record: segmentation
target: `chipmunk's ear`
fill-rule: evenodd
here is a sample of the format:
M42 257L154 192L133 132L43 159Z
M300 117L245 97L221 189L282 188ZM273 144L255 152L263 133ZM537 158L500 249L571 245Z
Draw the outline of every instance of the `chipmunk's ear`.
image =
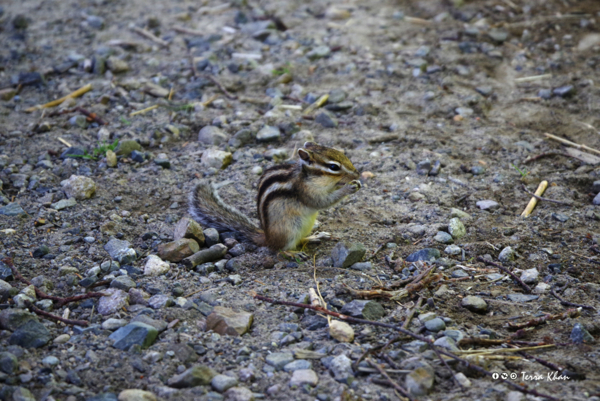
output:
M311 152L303 148L299 148L298 151L299 158L305 161L309 161L311 158Z
M308 148L312 147L317 146L317 144L313 142L309 141L307 141L306 143L305 141L304 147L308 147Z

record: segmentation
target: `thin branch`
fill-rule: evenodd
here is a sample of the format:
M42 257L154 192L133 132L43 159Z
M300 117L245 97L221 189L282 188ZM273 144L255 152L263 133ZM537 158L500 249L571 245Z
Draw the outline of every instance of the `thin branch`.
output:
M405 397L412 401L414 398L410 395L406 389L405 389L392 379L382 367L371 359L367 357L366 361L373 367L378 370L381 375L384 376L387 381L400 393Z
M43 316L49 319L61 322L70 325L88 326L89 322L81 320L76 320L66 319L61 317L42 310L33 305L31 302L26 300L25 303L28 309L38 315Z
M563 205L572 206L573 204L572 202L555 200L539 196L531 192L526 188L524 184L522 186L523 191L535 198L539 200L544 201L550 202Z
M201 74L201 76L211 81L222 91L225 96L231 100L235 100L239 98L238 97L230 93L223 85L223 84L214 77L208 74Z
M551 315L547 314L541 317L533 319L529 321L522 323L507 323L507 328L514 330L538 326L552 320L559 320L567 318L572 318L576 317L580 315L580 309L568 309L568 310L560 314Z
M423 296L420 296L416 304L411 310L405 320L402 326L404 329L408 329L408 325L409 325L417 309L419 309L423 301Z
M518 282L521 286L527 293L531 293L531 288L525 284L522 280L509 270L503 266L501 265L485 259L483 257L479 256L477 260L484 263L485 264L490 265L496 267L506 273L510 275L514 280Z
M578 304L566 301L553 290L555 289L551 289L551 295L552 295L560 301L561 305L565 306L569 306L579 308L587 309L591 310L595 310L595 308L591 306L587 305Z

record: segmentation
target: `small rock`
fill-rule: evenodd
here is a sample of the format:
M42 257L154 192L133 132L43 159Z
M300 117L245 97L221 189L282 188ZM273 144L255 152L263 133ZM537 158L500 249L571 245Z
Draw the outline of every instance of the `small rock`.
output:
M83 176L72 175L70 178L61 182L63 189L68 198L74 198L77 200L81 200L91 198L95 194L96 188L96 184L91 178Z
M154 159L154 163L159 166L166 169L170 168L171 164L169 159L167 155L165 153L161 153L157 155L158 156Z
M174 232L174 239L177 240L187 238L195 240L199 245L204 245L205 239L201 226L197 222L192 219L185 217L179 221L175 227Z
M508 246L503 249L498 256L498 260L502 262L510 262L514 260L516 255L515 251L511 248L513 247Z
M122 290L126 292L128 292L131 288L135 288L137 286L134 280L130 277L126 275L122 275L124 276L119 276L112 280L110 284L110 288L114 288Z
M483 313L487 311L487 304L485 300L479 297L475 296L467 296L461 300L461 305L467 309L473 312L479 313Z
M233 157L231 153L215 149L208 149L203 152L201 159L201 162L204 166L211 167L218 169L223 169L227 167L233 161Z
M342 306L341 313L348 315L358 318L363 318L369 320L378 320L385 315L385 311L379 302L371 300L354 300Z
M305 369L309 369L312 368L312 364L310 361L303 359L299 359L291 362L287 364L282 369L286 372L293 372L297 370Z
M176 388L187 388L202 385L208 385L217 374L218 373L211 368L204 365L198 365L188 369L182 373L173 377L168 382L168 386Z
M109 339L114 340L113 347L123 350L127 350L134 345L138 345L143 348L146 348L152 345L158 335L158 331L154 327L144 323L134 322L120 328L109 336Z
M315 387L318 383L318 377L315 371L311 369L300 369L294 371L291 379L290 380L290 386L295 386L300 387L306 385L310 385L308 386Z
M10 337L8 343L12 345L17 345L26 348L39 348L44 346L51 341L52 337L47 328L42 324L34 320L30 320L14 331Z
M315 122L316 122L322 125L323 127L328 128L335 128L338 126L338 122L334 115L330 112L326 110L321 110L323 111L318 112L315 117Z
M466 388L472 387L471 386L472 384L470 380L461 372L458 373L454 375L459 384Z
M416 168L417 174L422 175L428 175L432 167L431 160L427 159L424 160L419 162L416 166Z
M358 262L360 263L355 263L350 266L350 269L362 271L372 270L372 263L370 262Z
M212 330L216 333L223 335L236 336L240 336L246 333L250 328L253 322L254 315L252 313L244 312L236 312L231 309L219 306L216 306L206 320L206 330Z
M238 380L234 377L218 374L212 378L211 383L212 388L217 392L222 393L226 391L232 387L237 386Z
M536 285L536 287L531 291L535 294L543 294L547 292L550 287L550 284L543 282L541 282Z
M148 306L154 309L159 309L167 307L174 305L174 301L173 298L167 295L163 294L158 294L149 298L147 301Z
M25 212L19 204L15 202L11 203L9 203L5 206L1 208L0 209L0 215L12 216L16 216L20 215L25 214Z
M449 255L458 255L461 253L461 249L459 246L455 245L450 245L445 248L444 252Z
M510 301L515 302L527 302L538 299L539 297L538 295L520 294L508 294L507 296Z
M155 276L166 274L170 269L169 263L164 261L159 257L155 255L149 255L146 260L144 268L144 275Z
M125 61L118 58L114 56L111 56L107 58L106 63L106 67L114 74L118 74L126 72L130 70L129 64Z
M462 278L467 277L470 275L462 269L457 269L452 272L451 275L454 278Z
M185 259L182 261L186 268L191 269L198 265L201 265L205 263L212 262L222 259L227 253L228 249L225 245L217 243L218 244L213 245L208 249L202 250ZM207 244L213 239L207 234L210 230L205 230L205 236Z
M426 329L432 332L438 332L444 330L445 330L446 326L444 321L440 318L435 318L427 321L425 324Z
M344 322L337 320L332 320L329 326L329 333L331 337L340 342L352 343L354 340L354 331L350 325Z
M195 240L187 238L182 238L175 241L164 244L160 244L158 247L158 255L161 259L172 262L178 262L191 255L199 251L199 245Z
M215 126L204 126L199 132L198 137L198 141L205 144L210 145L219 145L226 142L228 138L226 134L219 128Z
M157 401L157 397L151 392L142 390L134 389L128 389L120 392L118 397L118 401Z
M445 336L438 338L434 343L434 345L442 347L454 352L459 350L454 339L452 337Z
M414 262L422 260L423 261L432 261L441 257L441 253L437 249L433 248L426 248L421 250L420 250L409 255L406 259L407 262Z
M113 331L127 325L127 320L123 319L117 319L111 318L104 321L101 326L103 328L101 329Z
M538 278L539 274L538 270L535 268L524 270L521 276L521 280L525 283L528 284L532 284L536 282Z
M133 151L136 151L140 152L142 151L142 147L137 141L133 140L123 140L119 142L117 150L116 155L119 156L129 157Z
M351 360L344 354L340 354L332 359L328 367L337 382L348 383L348 379L353 378L352 364Z
M145 157L144 153L141 152L136 150L132 150L134 151L131 151L130 156L131 160L137 163L141 163L145 161Z
M219 243L219 234L217 230L213 228L209 228L202 231L205 237L206 246L211 247ZM206 263L204 262L200 262L197 264Z
M414 396L423 396L428 394L432 390L434 382L434 377L432 373L427 369L423 367L418 367L412 371L406 376L405 381L405 387L410 394Z
M441 243L446 244L452 243L454 241L452 235L446 232L440 231L432 238L437 242Z
M53 340L54 345L55 344L63 344L67 343L70 339L70 335L68 334L62 334L58 336Z
M327 46L319 46L314 48L309 52L306 55L307 58L312 61L327 57L331 54L331 49Z
M593 337L585 328L581 323L575 323L570 336L570 340L575 344L590 343L594 341Z
M128 305L129 297L127 293L121 290L112 288L103 291L104 294L108 294L99 299L98 306L98 312L102 315L109 315L114 313L120 310L124 307Z
M265 126L257 133L256 138L258 142L270 142L274 141L279 140L281 136L280 131L278 127L269 126Z
M567 97L571 96L575 94L575 87L572 85L566 85L568 86L564 86L556 88L552 91L554 95L561 97Z
M465 236L466 234L466 229L462 222L457 218L453 218L449 221L448 230L450 234L451 234L454 239L459 239Z
M233 387L225 392L225 401L256 401L253 392L249 389L245 387Z
M600 205L600 192L593 198L592 203L595 205Z
M292 353L288 352L276 352L268 355L265 360L267 364L271 365L277 369L283 369L284 366L293 361L294 361L294 357Z
M451 208L451 218L458 218L463 220L467 220L471 219L471 216L467 213L459 209L453 208Z
M332 258L334 263L334 267L345 268L350 266L358 262L360 262L366 253L366 249L362 243L352 243L347 247L343 242L339 242L332 250Z
M130 248L131 244L127 241L120 240L116 239L112 239L104 245L104 249L108 252L112 259L116 260L123 265L131 263L137 259L137 255L134 249Z
M495 201L491 200L481 200L476 203L477 206L482 210L492 211L497 209L501 206Z
M11 399L14 401L36 401L36 397L27 389L23 387L17 387L14 391ZM22 374L21 377L23 376Z
M549 99L552 97L552 91L549 89L541 89L537 92L539 93L536 95L542 99L548 100Z
M17 357L13 354L9 352L0 352L0 371L10 375L14 374L17 370L19 365Z

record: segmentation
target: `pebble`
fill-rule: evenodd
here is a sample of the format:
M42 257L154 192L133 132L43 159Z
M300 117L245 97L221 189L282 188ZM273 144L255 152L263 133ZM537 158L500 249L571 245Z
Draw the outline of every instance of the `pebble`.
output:
M137 151L142 151L142 147L137 141L133 140L123 140L119 142L117 150L116 155L119 156L129 157L134 150Z
M426 329L432 332L438 332L444 330L445 330L446 326L444 321L440 318L436 318L426 321L425 324Z
M86 117L82 115L78 115L70 118L68 121L71 126L82 128L86 128L88 126L88 122Z
M54 345L55 344L63 344L67 343L70 339L70 335L68 334L62 334L58 336L53 340Z
M25 214L25 212L19 204L15 202L8 204L0 209L0 215L12 216L16 216L20 215Z
M540 89L538 92L537 96L543 99L547 100L551 98L552 96L552 90L548 89Z
M372 270L372 263L370 262L360 262L358 263L354 263L354 264L350 266L350 269L362 271Z
M461 300L461 305L467 309L473 312L479 313L483 313L487 311L487 304L485 300L477 296L467 296Z
M114 288L122 290L126 292L128 292L131 288L135 288L137 286L134 280L130 277L126 275L121 276L117 277L116 278L112 280L110 284L110 288Z
M371 300L353 300L343 306L340 312L347 315L358 318L363 318L369 320L378 320L385 315L385 311L381 304L375 301Z
M109 336L109 339L114 340L113 347L122 350L129 350L130 347L134 345L138 345L142 348L146 348L150 346L155 342L158 332L154 327L144 323L134 322L120 328Z
M117 261L121 264L129 264L137 259L137 255L134 249L130 248L131 244L127 241L117 239L113 238L104 245L104 249L107 251L111 258Z
M536 285L536 287L531 291L535 294L543 294L547 292L550 287L550 284L543 282L541 282Z
M307 58L312 61L327 57L331 54L331 49L327 46L319 46L314 48L309 52L306 55Z
M438 338L433 344L447 349L453 352L458 351L459 351L455 341L452 337L445 336Z
M225 392L225 401L254 401L255 397L252 391L245 387L233 387Z
M538 295L518 294L514 293L516 294L508 294L507 296L510 301L515 302L527 302L538 299L539 297Z
M292 353L288 352L276 352L268 355L265 360L267 364L276 368L277 369L281 369L288 364L294 361L294 357Z
M352 361L344 354L340 354L331 360L328 367L330 371L333 375L335 380L339 382L348 384L348 380L353 377L352 365Z
M219 234L217 230L213 228L208 228L203 231L204 236L205 238L206 246L211 247L219 243Z
M472 386L472 384L470 380L461 372L454 374L455 379L463 386L463 387L468 388Z
M127 389L120 392L118 396L118 401L157 401L157 397L151 392L142 390L134 389Z
M312 368L312 364L310 361L303 359L299 359L291 362L287 364L283 367L283 370L287 372L292 372L298 370L304 369L308 369Z
M319 380L316 372L309 368L305 369L295 370L292 375L289 385L294 386L300 387L306 385L313 387L317 385Z
M193 239L187 238L182 238L171 242L158 245L158 256L163 260L171 262L178 262L191 255L199 251L199 246L197 242Z
M220 145L226 142L228 139L227 135L219 128L215 126L210 125L204 127L199 131L198 136L198 141L205 144L210 145Z
M260 166L256 166L251 169L252 174L257 175L259 176L263 174L263 168Z
M212 330L217 333L223 335L236 336L240 336L248 332L253 322L254 314L246 312L236 312L231 309L219 306L215 306L212 312L206 319L206 330Z
M144 162L145 158L145 154L137 150L133 150L132 152L131 150L130 156L131 160L137 163L141 163ZM108 151L107 154L108 156Z
M61 182L61 185L63 189L68 198L74 198L77 200L82 200L90 198L95 194L96 190L96 184L91 178L83 176L72 175L70 178Z
M572 85L566 85L568 86L563 86L553 89L553 94L560 97L568 97L574 95L576 91L575 92L575 87Z
M459 246L455 245L450 245L445 248L444 252L449 255L457 255L461 254L461 249Z
M322 125L323 127L328 128L334 128L338 127L338 121L332 113L326 110L322 110L316 114L315 118L315 122L316 122Z
M280 139L281 135L279 128L277 127L269 126L267 125L257 132L256 138L258 142L270 142L275 141Z
M171 164L169 159L167 155L165 153L161 153L157 155L158 156L154 159L154 163L159 166L166 169L170 168Z
M42 364L47 367L52 367L57 366L60 362L60 361L57 357L53 356L48 356L42 359Z
M345 322L337 320L332 320L329 326L329 333L331 337L340 342L351 343L353 342L355 333L351 326Z
M463 223L457 218L451 218L448 225L448 230L454 239L459 239L465 236L466 234L466 229Z
M599 193L593 198L592 203L595 205L600 205L600 193Z
M52 337L47 328L39 322L34 320L30 320L18 328L17 328L9 338L8 343L12 345L17 345L26 348L39 348L44 346L51 341Z
M432 390L434 383L434 375L427 369L423 367L418 367L412 371L406 376L405 381L405 387L408 392L412 395L418 397L426 395Z
M552 213L551 217L552 216L554 220L561 222L565 222L569 220L569 217L561 213ZM600 198L598 200L600 203Z
M520 278L526 284L532 284L536 282L538 278L539 274L538 270L535 268L524 270Z
M457 269L452 272L451 275L454 278L460 278L467 277L470 275L462 269Z
M425 248L409 255L406 259L407 262L426 261L432 261L441 257L441 253L437 249L433 248Z
M342 242L339 242L333 249L331 253L332 259L333 259L334 267L345 268L350 266L358 262L360 262L366 253L366 249L363 244L358 242L352 243L348 246Z
M147 300L147 305L153 309L159 309L172 306L175 303L173 298L167 295L163 294L158 294L151 297Z
M233 160L232 153L215 149L209 149L204 151L201 158L201 162L204 166L219 169L223 169L227 167Z
M437 242L441 243L446 244L452 243L454 241L452 235L446 232L440 231L432 238Z
M471 219L471 215L459 209L453 208L451 208L451 212L450 217L453 218L458 218L462 220L467 220Z
M165 274L170 271L170 267L169 263L162 260L159 256L155 255L149 255L146 260L144 268L144 275L151 276L157 276Z
M18 358L13 354L9 352L0 352L0 371L5 373L11 375L17 371L18 367Z
M123 73L129 71L130 68L128 63L125 61L118 58L114 56L111 56L106 59L106 66L112 73L117 74Z
M482 210L492 211L497 209L501 206L495 201L491 200L482 200L477 202L476 201L476 205Z
M514 260L516 255L515 256L515 251L511 248L513 247L508 246L503 249L498 256L498 260L502 262L510 262Z
M17 387L12 394L12 401L36 401L36 399L33 395L28 389L21 387ZM21 381L23 381L23 375L21 375Z
M432 167L431 160L427 159L420 162L416 165L416 168L417 174L422 175L428 175Z
M98 304L98 312L102 315L109 315L114 313L120 310L124 307L128 305L129 297L127 293L119 289L111 288L103 291L103 293L108 294L100 298Z
M212 378L211 382L211 386L216 392L222 393L233 387L238 385L238 380L234 377L229 376L220 374L218 374Z
M573 343L577 344L588 343L594 342L594 338L585 328L581 323L575 323L575 324L570 335L570 339Z
M107 330L113 331L119 328L126 326L128 322L124 319L120 319L110 318L105 321L101 324L102 329Z
M501 43L507 40L509 35L507 31L503 29L495 28L493 28L488 32L488 36L493 40L497 42Z

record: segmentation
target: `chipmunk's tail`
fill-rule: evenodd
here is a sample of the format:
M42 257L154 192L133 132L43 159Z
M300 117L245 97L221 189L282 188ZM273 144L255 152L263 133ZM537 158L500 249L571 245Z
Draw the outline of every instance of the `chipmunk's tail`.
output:
M234 231L241 234L250 241L259 246L265 246L265 236L263 231L251 220L237 209L225 203L220 197L215 187L209 182L202 182L196 186L191 194L189 211L193 218L205 228L214 228L218 231Z

